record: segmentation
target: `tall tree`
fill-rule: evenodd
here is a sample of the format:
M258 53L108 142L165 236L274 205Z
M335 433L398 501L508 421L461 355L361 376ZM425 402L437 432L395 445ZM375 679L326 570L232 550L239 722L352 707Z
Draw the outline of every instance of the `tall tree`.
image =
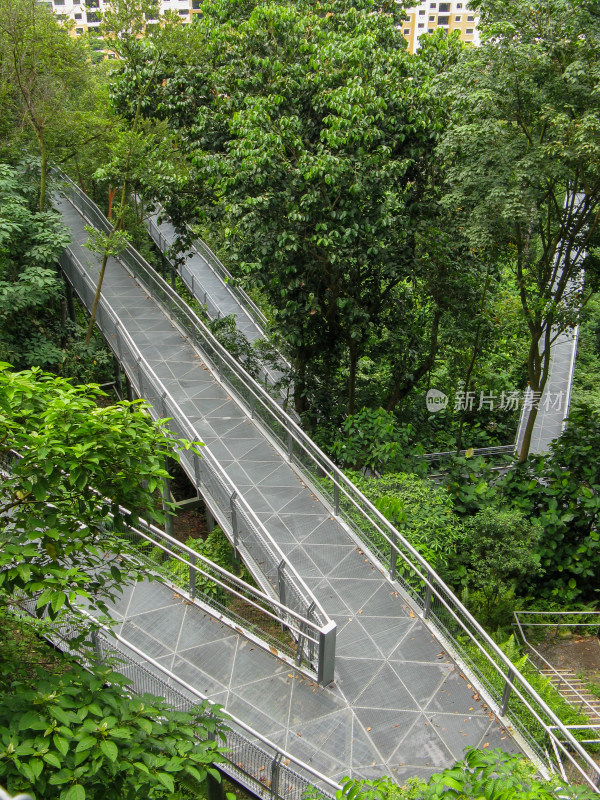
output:
M535 398L540 398L548 380L551 344L561 332L577 324L581 310L598 282L597 238L600 215L600 96L597 89L600 76L600 15L595 0L501 0L477 0L472 4L479 12L482 47L465 50L457 66L442 79L443 91L452 93L456 114L440 148L440 156L448 165L449 184L445 204L459 218L473 245L495 260L499 251L509 253L529 336L527 364L528 381ZM534 401L528 416L520 460L526 460L538 408ZM585 269L585 288L579 278Z
M408 54L393 11L370 1L327 0L317 6L309 2L243 2L236 0L213 0L204 4L202 19L186 33L189 47L173 59L149 99L153 114L165 116L177 132L192 163L199 194L190 202L187 213L213 214L223 225L229 261L248 284L260 287L272 305L277 327L287 342L295 368L295 405L300 414L309 411L316 391L327 392L342 365L347 371L345 406L352 413L356 404L357 367L371 340L393 311L406 307L397 302L399 286L416 271L416 240L432 230L428 225L418 230L423 210L430 200L425 190L431 174L428 167L437 134L439 103L428 93L429 68Z
M87 68L86 51L80 42L70 35L68 28L60 24L50 9L34 0L0 0L0 83L9 88L0 94L1 108L17 127L22 124L31 132L37 145L41 168L39 206L41 211L45 209L48 154L48 135L51 130L58 128L67 136L69 132L65 125L66 116L85 80Z

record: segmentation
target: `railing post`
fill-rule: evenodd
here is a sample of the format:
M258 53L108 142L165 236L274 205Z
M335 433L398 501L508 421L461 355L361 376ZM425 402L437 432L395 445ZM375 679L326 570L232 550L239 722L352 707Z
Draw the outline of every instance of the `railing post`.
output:
M334 680L335 654L336 646L336 622L330 621L319 631L319 646L317 672L317 680L320 685L327 685Z
M140 397L144 400L144 389L143 372L140 365L141 363L141 354L137 359L138 379L140 391Z
M278 580L278 584L279 600L282 605L286 605L286 598L285 575L285 563L283 559L278 565L277 572Z
M291 431L288 431L288 440L287 445L288 457L291 461L292 458L293 452L293 435Z
M255 403L255 398L254 394L250 394L250 413L251 419L254 419Z
M336 516L339 515L340 507L340 490L339 479L336 471L335 470L333 479L334 487L334 513Z
M194 568L196 564L196 556L189 555L189 559L190 563L189 572L189 591L191 599L195 599L196 585L196 569Z
M397 572L397 561L398 551L396 545L396 535L392 533L392 543L390 547L390 579L395 581Z
M234 560L239 560L238 544L239 534L237 516L237 511L235 503L237 497L237 493L235 490L230 497L231 520L232 526L234 556Z
M120 400L124 399L123 398L123 390L121 376L121 371L120 364L117 358L113 355L113 365L115 381L115 386L117 394ZM118 332L117 334L117 342L118 340Z
M509 669L506 676L504 688L502 698L500 710L500 716L505 716L507 710L512 689L512 683L514 676L514 671L511 669Z
M282 757L282 753L277 753L273 759L271 766L271 778L270 795L273 800L277 800L279 792L279 786L280 766Z
M431 575L428 569L427 571L426 576L427 581L425 591L423 618L427 620L430 615L431 609L432 596L431 579Z

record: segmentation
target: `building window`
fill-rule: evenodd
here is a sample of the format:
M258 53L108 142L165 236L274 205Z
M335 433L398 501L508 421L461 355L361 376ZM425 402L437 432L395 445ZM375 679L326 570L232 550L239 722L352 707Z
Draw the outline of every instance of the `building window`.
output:
M457 15L459 16L455 16L455 22L460 22L461 20L461 16Z
M75 13L74 15L74 19L77 20L81 20L82 18L82 14L80 13Z
M430 8L436 8L436 3L430 3Z
M82 28L76 28L75 31L76 34L81 35L84 33L84 29Z
M468 28L465 30L465 34L470 35L474 34L473 33L473 28Z
M456 7L458 9L462 9L463 6L462 3L458 3Z
M424 28L424 23L419 23L417 27L421 29Z
M422 10L419 10L419 15L425 15L425 13L426 13L424 9L420 9Z
M179 9L179 14L183 16L187 16L189 12L188 9Z
M430 15L429 17L429 21L434 21L435 19L435 15Z
M450 12L450 3L440 3L439 6L439 12L442 13L446 13Z
M438 26L447 26L449 23L449 17L447 16L439 16L437 22Z
M434 29L432 28L428 28L428 33L430 33L430 34L434 32Z
M467 15L467 21L470 22L474 22L475 17L473 15L469 15L468 17Z
M54 5L57 6L61 5L59 6L65 5L65 0L54 0Z
M87 15L87 22L90 23L94 23L99 22L99 16L97 13L93 12L88 12Z

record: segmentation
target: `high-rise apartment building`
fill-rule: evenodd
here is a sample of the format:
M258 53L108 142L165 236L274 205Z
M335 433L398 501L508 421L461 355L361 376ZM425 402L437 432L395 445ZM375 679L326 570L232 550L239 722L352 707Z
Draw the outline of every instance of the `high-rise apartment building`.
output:
M75 25L75 33L80 34L97 29L100 24L100 13L110 4L104 0L63 0L51 0L48 4L60 19L72 19ZM176 12L181 18L182 22L187 23L191 22L193 15L200 12L201 0L161 0L157 6L162 13L170 10Z
M404 20L402 24L402 31L408 42L409 50L413 52L418 49L420 36L426 33L431 33L438 28L442 28L449 33L459 29L461 41L479 44L479 38L476 25L477 20L475 12L467 8L467 0L443 2L437 0L422 0L419 4L407 10L408 19Z
M436 0L421 0L420 4L406 11L408 18L402 22L402 30L412 53L418 48L420 35L441 28L449 32L459 29L461 41L479 44L479 38L477 32L475 12L467 8L466 0L443 2ZM77 34L96 29L100 23L99 13L109 4L103 0L44 0L60 18L73 20ZM194 14L201 13L201 0L159 0L157 6L163 14L168 10L175 11L185 23L191 22Z

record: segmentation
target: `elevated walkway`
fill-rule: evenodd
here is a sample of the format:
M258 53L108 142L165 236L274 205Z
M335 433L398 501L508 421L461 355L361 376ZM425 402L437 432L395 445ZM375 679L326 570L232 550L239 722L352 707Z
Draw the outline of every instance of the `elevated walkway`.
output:
M202 637L203 626L196 626L196 639L183 636L189 658L183 658L175 648L184 619L182 601L169 603L153 598L136 614L137 603L127 606L131 624L122 630L171 666L213 699L237 710L236 715L336 781L347 774L370 777L387 773L400 779L416 774L426 776L455 762L466 745L506 746L510 740L463 678L442 645L340 523L206 366L205 358L171 322L147 291L115 258L109 261L102 300L104 308L110 305L150 366L248 503L320 601L329 617L338 624L334 686L319 688L256 648L245 650L243 676L233 675L233 638L221 645ZM64 198L55 204L72 232L73 267L96 279L99 258L83 247L88 237L82 216ZM156 583L138 590L146 597L160 591ZM81 294L73 272L66 274ZM98 318L106 333L106 313ZM218 508L214 514L223 525Z
M278 736L288 750L336 780L346 774L370 777L387 773L401 780L410 775L429 775L459 758L467 744L516 748L505 727L511 723L519 727L521 746L529 746L550 765L553 755L538 745L539 735L516 717L509 698L514 691L532 714L532 723L547 737L561 724L429 566L261 388L236 365L177 296L133 251L109 262L99 324L137 391L151 403L157 416L169 416L177 433L207 442L205 458L191 459L183 453L182 464L263 587L277 594L278 574L275 550L285 555L285 572L295 570L300 577L283 585L296 596L285 604L313 616L315 626L326 629L328 618L338 624L334 683L322 689L273 662L273 674L265 679L259 670L238 688L225 662L217 693L227 709L239 688L249 723L263 724L265 715L279 726ZM70 201L62 197L56 204L72 231L73 243L61 261L66 274L88 307L99 260L85 248L84 220ZM105 225L94 206L71 186L69 193L93 224ZM567 731L564 745L555 735L558 750L581 753ZM175 667L180 656L172 649L163 654ZM307 683L315 702L298 699ZM214 481L229 484L230 495L218 491ZM249 660L266 655L256 649Z

